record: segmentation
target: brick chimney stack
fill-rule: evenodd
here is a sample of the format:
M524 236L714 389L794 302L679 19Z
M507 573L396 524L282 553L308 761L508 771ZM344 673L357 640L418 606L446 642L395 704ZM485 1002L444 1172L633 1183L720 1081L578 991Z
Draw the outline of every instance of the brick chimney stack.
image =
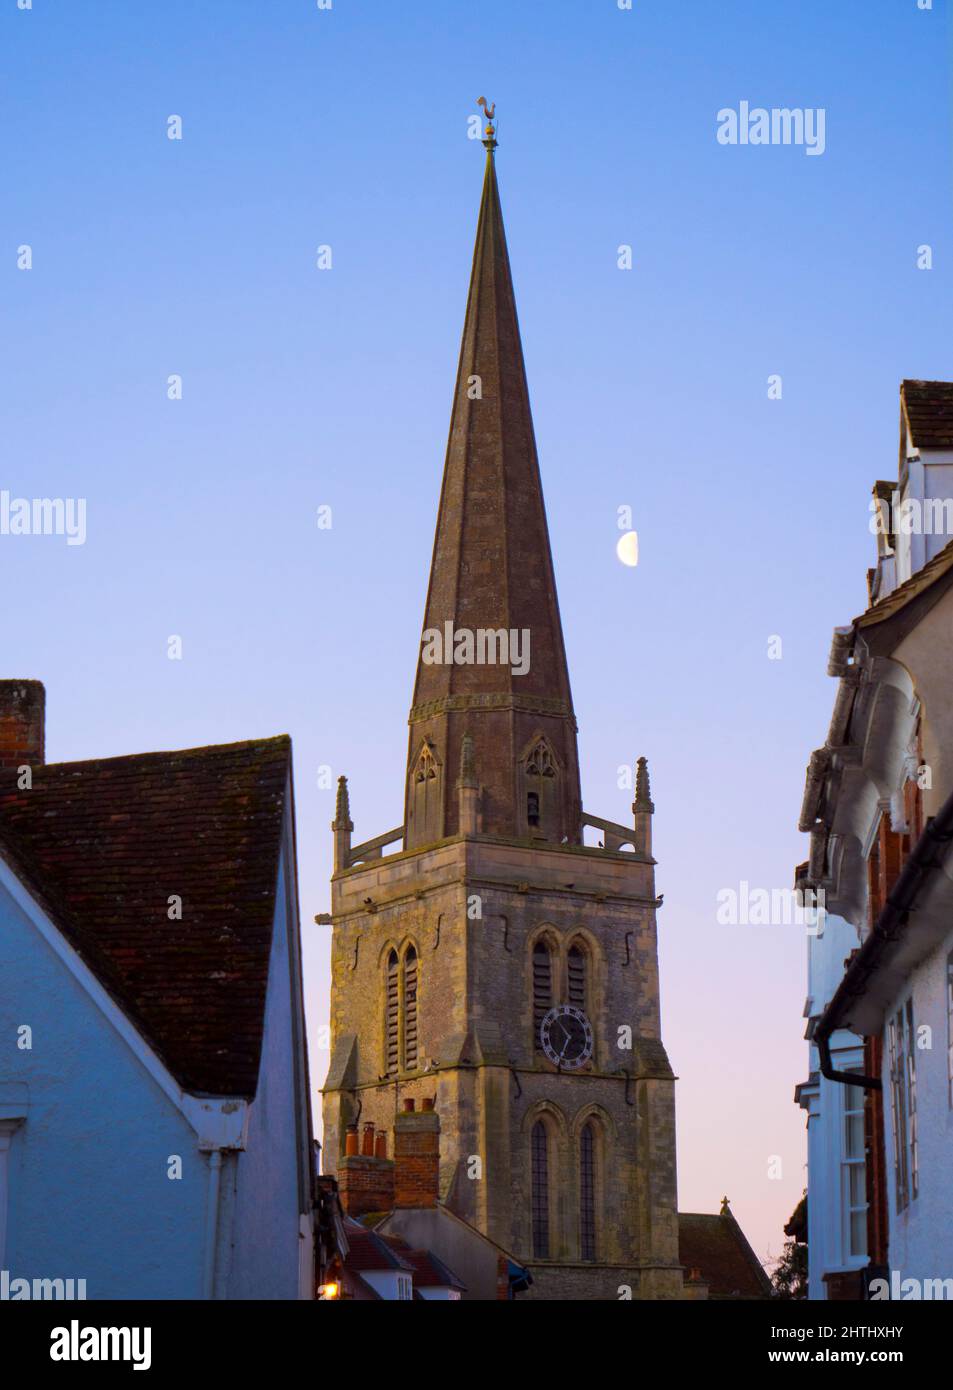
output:
M386 1133L377 1129L372 1122L365 1122L361 1136L355 1123L346 1127L345 1152L339 1160L337 1175L339 1199L345 1212L356 1219L367 1213L381 1213L390 1211L394 1204L394 1162L388 1159Z
M394 1207L424 1208L437 1206L439 1197L439 1151L440 1123L432 1099L424 1098L421 1103L421 1111L415 1111L413 1099L404 1100L404 1111L398 1114L395 1121L394 1144L395 1190Z
M45 758L45 689L41 682L33 680L0 680L0 774L24 766L37 767L43 765Z

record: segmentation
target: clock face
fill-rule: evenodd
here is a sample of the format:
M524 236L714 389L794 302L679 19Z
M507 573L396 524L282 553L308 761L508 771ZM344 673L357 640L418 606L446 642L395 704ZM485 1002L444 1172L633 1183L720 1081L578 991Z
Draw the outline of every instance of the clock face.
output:
M541 1023L540 1037L543 1050L548 1059L563 1070L571 1070L579 1068L592 1057L594 1046L593 1031L585 1012L566 1003L550 1009Z

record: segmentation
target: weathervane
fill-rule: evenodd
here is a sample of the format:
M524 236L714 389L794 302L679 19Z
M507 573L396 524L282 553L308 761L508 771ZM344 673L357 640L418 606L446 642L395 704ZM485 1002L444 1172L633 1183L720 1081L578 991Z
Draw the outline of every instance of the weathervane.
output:
M495 115L495 102L491 106L482 95L477 101L477 105L482 107L486 118L485 138L482 143L489 152L497 147L495 136L496 132L492 123Z

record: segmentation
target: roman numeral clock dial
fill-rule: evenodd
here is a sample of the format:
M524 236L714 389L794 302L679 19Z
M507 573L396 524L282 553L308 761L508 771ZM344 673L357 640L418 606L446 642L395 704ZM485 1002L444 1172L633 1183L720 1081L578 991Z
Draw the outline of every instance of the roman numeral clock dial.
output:
M594 1040L592 1027L584 1011L567 1004L560 1004L549 1010L540 1024L540 1038L543 1051L549 1060L563 1070L575 1070L584 1065L593 1056Z

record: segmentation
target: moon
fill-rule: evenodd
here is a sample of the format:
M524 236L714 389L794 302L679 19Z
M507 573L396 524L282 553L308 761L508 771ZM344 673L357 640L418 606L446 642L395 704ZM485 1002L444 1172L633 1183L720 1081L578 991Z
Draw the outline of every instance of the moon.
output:
M638 563L638 536L636 531L629 531L621 536L616 547L617 556L621 563L629 567L635 567Z

